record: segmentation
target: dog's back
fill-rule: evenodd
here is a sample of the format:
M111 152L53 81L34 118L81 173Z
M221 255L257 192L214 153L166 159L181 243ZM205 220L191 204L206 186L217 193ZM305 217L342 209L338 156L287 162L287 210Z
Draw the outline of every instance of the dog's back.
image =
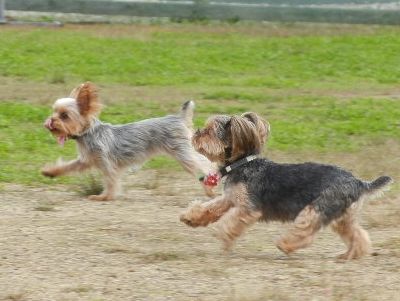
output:
M126 124L118 125L114 125L97 120L93 127L84 135L77 140L78 144L83 152L93 153L107 158L112 157L114 161L123 164L128 162L135 163L140 163L157 154L166 153L176 156L182 154L192 153L190 140L191 134L190 126L193 113L194 103L190 101L183 104L181 112L175 115L168 115L163 117L151 118Z
M240 168L234 170L228 175L226 185L242 182L246 184L251 201L262 210L264 220L292 221L307 205L312 204L315 209L321 213L323 223L326 224L338 217L354 202L358 201L362 195L371 193L382 188L390 182L388 177L376 182L368 183L355 178L351 173L335 166L308 162L300 164L280 164L264 159L257 159Z

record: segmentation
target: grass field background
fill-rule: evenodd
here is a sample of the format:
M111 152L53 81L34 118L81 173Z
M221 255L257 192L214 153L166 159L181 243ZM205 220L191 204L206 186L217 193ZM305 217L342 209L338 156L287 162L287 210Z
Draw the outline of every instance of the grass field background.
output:
M41 126L50 111L50 104L82 81L90 80L99 85L100 94L107 106L101 116L102 120L114 123L129 122L176 112L182 102L189 98L196 100L195 126L200 126L209 115L218 113L231 114L254 111L262 115L272 124L272 135L267 149L279 157L306 154L305 158L319 158L323 155L335 155L340 159L343 153L362 157L377 148L384 161L378 168L387 167L394 177L399 176L399 156L393 155L399 147L400 131L400 30L394 27L281 25L267 24L171 24L157 25L114 25L68 26L58 29L0 27L0 76L7 84L1 85L0 98L0 181L30 184L54 182L58 183L77 182L73 177L51 180L40 177L40 167L58 157L73 158L75 154L74 145L70 141L63 150L57 146L54 139ZM178 168L176 163L167 158L158 158L147 164L148 168ZM7 94L8 88L16 92ZM380 169L376 174L387 171Z

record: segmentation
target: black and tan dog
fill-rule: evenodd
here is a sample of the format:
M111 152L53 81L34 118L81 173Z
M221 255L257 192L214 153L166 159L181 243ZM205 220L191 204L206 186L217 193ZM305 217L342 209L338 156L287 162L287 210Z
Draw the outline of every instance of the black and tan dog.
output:
M298 249L307 247L311 244L316 233L324 226L330 225L341 237L349 249L338 258L347 259L358 258L370 252L370 242L367 232L360 226L357 217L363 199L376 196L393 181L390 177L382 176L372 182L367 182L357 179L350 173L338 167L314 163L292 164L279 164L258 156L269 131L268 124L254 113L247 113L240 116L216 116L209 119L205 128L196 132L192 140L195 149L212 161L220 165L220 175L225 178L223 195L205 203L195 202L181 216L181 221L192 227L206 226L217 221L217 237L223 241L225 249L229 250L235 241L249 226L258 221L270 221L293 222L291 229L277 241L277 245L279 249L288 254Z

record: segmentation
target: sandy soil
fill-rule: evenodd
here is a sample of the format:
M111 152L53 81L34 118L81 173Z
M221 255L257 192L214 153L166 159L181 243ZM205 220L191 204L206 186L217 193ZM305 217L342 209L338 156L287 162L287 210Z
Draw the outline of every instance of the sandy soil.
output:
M351 300L399 300L400 268L400 201L392 196L368 202L363 209L363 224L370 234L375 254L359 260L348 262L336 261L335 256L344 251L344 244L328 229L322 230L313 246L289 257L283 254L273 245L286 226L279 224L258 224L239 240L232 254L224 255L219 242L212 236L212 228L192 229L179 222L178 215L192 199L203 198L201 189L184 173L167 173L147 170L125 177L124 194L115 201L102 203L88 201L79 195L72 186L31 188L15 185L5 185L0 192L0 300L87 300L91 301L110 300Z

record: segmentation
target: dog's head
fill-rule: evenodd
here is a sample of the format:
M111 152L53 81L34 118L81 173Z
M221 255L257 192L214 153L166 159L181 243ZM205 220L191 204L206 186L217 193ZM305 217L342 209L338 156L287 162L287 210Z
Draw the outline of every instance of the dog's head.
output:
M270 130L269 123L253 112L249 112L238 116L233 116L219 115L209 118L206 123L205 128L197 131L192 138L192 142L195 150L207 157L210 161L222 164L230 163L247 156L251 155L260 154L269 134Z
M86 82L73 90L69 97L56 100L53 106L53 114L45 121L44 126L56 137L59 144L63 145L66 140L74 136L78 136L88 129L91 125L93 119L97 117L101 110L101 105L98 100L95 86L91 82Z

